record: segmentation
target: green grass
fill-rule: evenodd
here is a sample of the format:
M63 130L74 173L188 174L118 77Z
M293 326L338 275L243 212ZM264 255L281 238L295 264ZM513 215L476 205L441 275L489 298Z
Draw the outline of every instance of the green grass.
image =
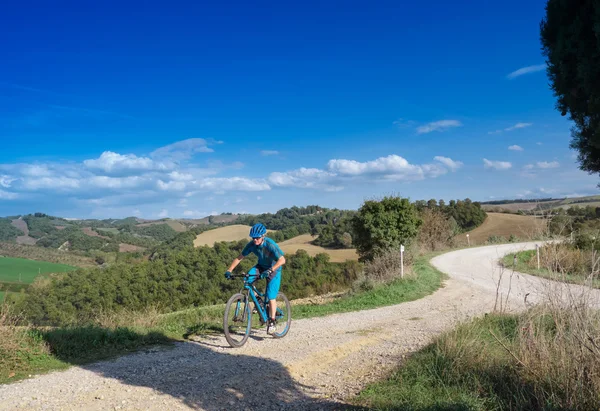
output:
M18 283L29 284L33 282L35 278L42 274L66 272L78 269L72 266L47 262L23 259L22 258L0 257L0 283Z
M536 267L532 267L532 261L537 265L536 258L536 250L528 250L526 251L517 252L517 265L514 264L514 252L503 257L501 261L504 266L508 268L522 273L529 274L551 280L583 285L590 285L590 283L586 278L580 275L574 275L567 273L556 273L549 270L541 265L539 271ZM591 284L593 288L600 288L600 280L594 279Z
M380 410L504 410L563 409L565 402L564 394L559 391L547 375L533 376L516 361L498 341L493 334L513 351L517 353L519 316L492 314L462 325L442 336L435 342L407 358L389 378L368 386L353 401L355 405ZM589 409L575 407L571 409Z
M20 352L15 361L0 360L0 383L15 381L27 375L65 368L70 364L83 364L108 358L135 350L153 344L165 344L171 341L182 340L194 335L202 335L214 333L222 333L222 323L225 304L198 308L155 316L150 314L137 317L152 322L151 326L129 326L105 328L95 327L81 327L43 330L29 329L19 344ZM298 319L386 306L414 300L429 295L442 286L444 274L434 269L428 262L430 256L417 259L413 266L414 277L395 281L390 284L376 287L372 290L350 294L324 305L294 305L292 309L292 319ZM125 323L135 322L123 316L120 320ZM3 354L0 341L0 359ZM5 344L11 340L5 337ZM12 373L16 373L11 378L7 377Z
M113 329L89 326L64 329L41 329L10 327L0 327L0 384L17 381L30 375L44 373L49 371L65 369L72 365L79 365L110 358L138 350L142 347L168 343L170 339L162 333L149 330L135 330L128 327L120 327Z

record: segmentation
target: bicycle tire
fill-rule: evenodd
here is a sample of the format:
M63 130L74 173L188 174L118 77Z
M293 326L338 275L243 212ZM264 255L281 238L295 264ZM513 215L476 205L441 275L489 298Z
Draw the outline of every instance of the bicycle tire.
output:
M283 293L279 292L276 299L277 303L277 316L283 315L282 316L283 323L278 320L278 327L284 327L280 332L271 334L275 338L281 338L285 337L288 333L291 325L292 318L291 305L288 298Z
M249 337L251 326L249 305L246 296L240 293L236 293L230 297L226 305L223 322L223 328L226 340L232 348L238 348L244 345ZM232 320L230 323L230 315L233 314ZM239 323L236 328L231 323L235 324ZM238 311L236 314L236 308Z

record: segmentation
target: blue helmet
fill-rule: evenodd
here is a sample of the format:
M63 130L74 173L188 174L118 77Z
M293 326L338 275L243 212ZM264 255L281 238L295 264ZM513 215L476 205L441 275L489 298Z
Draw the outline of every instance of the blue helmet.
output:
M267 229L266 228L263 224L259 223L256 223L251 229L249 235L250 237L255 238L261 237L267 233Z

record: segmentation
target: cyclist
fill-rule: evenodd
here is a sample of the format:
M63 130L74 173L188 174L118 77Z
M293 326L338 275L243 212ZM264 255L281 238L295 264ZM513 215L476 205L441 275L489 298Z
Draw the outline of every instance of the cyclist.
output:
M276 333L276 298L280 287L281 279L281 268L286 262L283 252L274 240L266 237L267 229L263 224L257 223L251 229L249 235L252 239L244 248L240 255L232 262L225 274L225 278L230 279L233 271L242 260L251 253L255 254L258 258L258 263L248 271L250 282L256 281L258 276L259 279L267 278L266 294L266 298L268 302L268 311L269 320L267 326L267 333L271 334Z

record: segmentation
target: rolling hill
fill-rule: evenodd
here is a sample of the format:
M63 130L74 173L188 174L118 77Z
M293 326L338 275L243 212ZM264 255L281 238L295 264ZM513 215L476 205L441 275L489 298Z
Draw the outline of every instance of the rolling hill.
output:
M547 220L534 217L535 216L525 216L512 214L498 213L488 213L488 216L482 225L467 233L460 234L456 239L461 243L467 243L466 236L468 233L471 245L480 245L485 243L490 236L501 236L508 239L512 234L520 239L528 239L543 232L546 228Z

